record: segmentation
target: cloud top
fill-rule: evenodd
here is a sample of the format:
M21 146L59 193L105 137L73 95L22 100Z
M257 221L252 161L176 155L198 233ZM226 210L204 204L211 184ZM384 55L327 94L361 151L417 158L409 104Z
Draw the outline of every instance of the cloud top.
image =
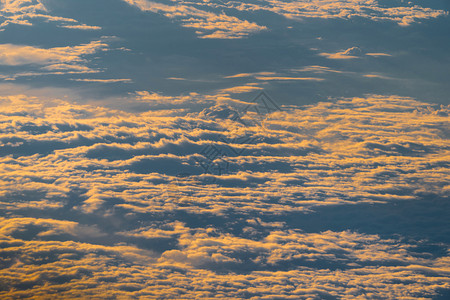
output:
M142 91L136 94L141 105L148 104L146 112L134 113L52 99L41 99L20 95L0 97L0 211L9 213L0 219L0 235L2 262L0 281L7 288L0 291L0 297L30 297L56 295L75 298L101 297L190 298L308 298L350 298L380 296L384 298L417 297L429 298L450 286L448 278L449 261L445 246L348 230L302 231L295 222L322 208L374 206L409 202L412 208L422 198L445 199L449 188L448 106L434 106L399 96L371 96L318 103L310 106L262 110L263 103L221 102L222 94L203 96L196 94L177 97ZM203 97L203 110L155 107L150 102L182 104ZM422 243L424 249L436 248L437 254L424 253L419 250Z
M143 10L162 14L181 23L185 27L194 28L201 38L220 38L225 39L242 38L265 29L266 27L246 20L242 20L232 15L241 12L256 14L260 12L270 12L295 20L300 20L308 18L333 19L346 19L363 18L378 22L383 21L395 22L401 26L407 26L424 19L431 19L447 15L447 12L410 4L395 6L384 6L373 0L307 0L288 1L280 0L269 0L248 2L236 1L194 1L170 2L166 4L159 2L144 0L123 0Z

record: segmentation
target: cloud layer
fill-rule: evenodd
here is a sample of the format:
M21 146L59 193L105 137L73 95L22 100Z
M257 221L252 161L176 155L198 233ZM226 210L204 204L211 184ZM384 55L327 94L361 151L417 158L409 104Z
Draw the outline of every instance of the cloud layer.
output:
M133 113L51 99L39 99L21 95L2 97L0 106L1 178L0 209L8 215L0 220L2 267L0 277L2 298L58 295L62 297L97 297L196 298L268 299L277 297L298 299L336 297L345 299L370 298L430 297L443 289L450 289L448 253L445 245L345 230L306 232L295 226L295 217L306 216L323 207L396 204L406 201L414 203L423 197L445 199L449 190L448 106L432 106L405 97L376 95L321 103L304 107L280 107L268 100L247 103L236 101L228 94L170 97L148 92L139 92L136 97L141 105L148 105L145 112ZM188 110L184 104L200 101L202 109ZM171 103L178 109L167 109Z

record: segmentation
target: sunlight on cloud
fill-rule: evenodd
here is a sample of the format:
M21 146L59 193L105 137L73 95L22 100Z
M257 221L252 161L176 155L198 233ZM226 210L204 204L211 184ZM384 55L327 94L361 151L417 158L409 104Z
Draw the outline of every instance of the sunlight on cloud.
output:
M67 105L62 102L46 105L21 97L3 97L2 152L14 155L20 164L9 166L4 178L20 176L15 185L2 189L5 196L11 188L26 191L37 187L50 196L47 201L64 194L75 184L88 189L88 199L83 207L95 206L110 197L122 199L117 205L133 211L172 210L175 206L168 205L162 197L170 184L176 180L181 184L180 189L190 190L189 205L181 209L211 211L217 213L226 210L277 212L287 209L302 210L312 206L354 202L377 202L389 199L413 199L421 193L431 192L444 196L446 183L445 161L448 156L448 143L444 138L448 107L430 111L425 105L408 98L372 96L365 99L341 100L335 103L320 103L303 110L297 109L275 113L260 123L256 116L249 113L234 121L226 116L236 116L242 104L236 103L236 111L221 100L230 97L225 94L201 98L197 93L179 98L139 91L138 98L151 106L168 101L173 105L186 105L198 99L209 108L199 113L190 113L183 118L180 111L161 115L151 111L136 115L85 106ZM204 174L196 161L202 149L210 145L229 155L224 159L232 171L228 174ZM216 179L220 187L210 190L207 185L198 186L207 176ZM229 180L245 185L253 185L251 189L227 186ZM28 177L32 172L36 178L46 178L53 183L35 182ZM176 175L184 170L193 173L191 177L176 179ZM166 164L167 173L159 174L158 164ZM138 181L135 191L130 184L131 177ZM246 154L241 156L229 151L229 147ZM129 189L114 191L116 186L127 185ZM86 172L90 173L88 181L81 175ZM266 207L274 199L281 199L275 204ZM157 180L162 184L142 184ZM236 201L235 206L226 199L230 197Z
M446 61L449 43L444 37L449 20L442 1L396 0L228 0L118 0L112 1L0 0L0 123L0 299L438 299L447 299L450 294L450 126ZM431 104L437 99L445 104Z
M362 50L358 47L351 47L351 48L335 53L321 53L318 55L323 56L329 59L350 59L359 58L362 54Z
M107 48L107 44L101 41L93 41L87 44L71 47L58 47L46 49L31 46L27 46L8 44L0 44L0 49L1 53L0 58L0 65L6 65L13 66L30 64L47 65L51 68L52 64L71 63L84 61L80 56L92 54L98 51Z
M201 4L208 6L224 8L233 8L242 11L269 11L283 16L290 19L296 19L301 20L306 18L339 19L351 19L356 17L369 19L375 21L392 21L397 23L401 26L407 26L424 19L436 18L448 15L448 12L441 10L436 10L429 8L425 8L418 5L414 5L410 2L406 4L396 1L391 8L380 4L375 0L299 0L295 1L275 0L263 0L250 3L243 1L232 1L224 3L220 1L206 1ZM200 5L201 1L186 1L182 3L196 4ZM395 6L397 2L399 6Z
M245 37L251 34L267 29L268 27L238 18L230 14L242 12L250 13L269 12L277 14L289 19L301 21L308 18L333 19L346 19L363 18L378 22L385 21L394 22L401 26L407 26L425 19L429 19L447 16L449 12L423 7L410 2L405 3L397 1L389 6L381 4L375 0L303 0L293 1L275 0L245 1L229 1L225 2L216 0L206 1L170 1L166 4L147 0L122 0L132 5L136 6L142 10L162 14L169 18L177 20L182 26L197 29L196 33L202 38L232 39Z
M58 240L58 232L53 233L46 231L51 240L12 238L11 232L19 232L28 221L15 219L13 225L1 230L0 238L4 246L0 252L5 259L3 263L6 267L0 273L0 280L13 288L8 291L0 291L0 295L7 298L57 295L64 298L83 298L92 297L196 299L201 298L267 299L274 298L317 298L336 297L344 299L354 299L360 297L411 298L419 296L428 297L435 294L436 289L449 287L448 272L449 261L445 258L421 257L414 252L412 245L404 244L399 247L396 240L384 240L375 235L366 235L350 232L327 232L312 234L275 229L262 239L247 239L223 233L214 228L187 228L181 223L170 223L156 234L162 242L171 234L178 237L179 249L166 250L160 253L140 249L133 245L118 244L107 246L82 242L64 242ZM60 222L41 222L34 226L44 231L50 226L61 227ZM154 233L142 232L142 238L155 239ZM301 263L302 267L287 267L291 263ZM337 263L341 266L336 269L331 267ZM324 267L313 268L318 264Z
M103 83L116 83L120 82L125 83L130 83L133 81L130 79L90 79L84 78L86 79L72 79L70 80L81 82L86 82Z
M29 26L33 25L34 20L42 19L59 24L60 27L83 30L98 30L102 27L88 25L80 23L75 19L56 16L51 15L41 0L0 0L0 31L4 30L8 25L13 24Z
M335 297L345 299L378 296L385 298L430 297L440 289L450 288L448 255L444 246L440 256L418 252L417 245L426 241L409 241L346 230L327 230L320 232L304 232L292 226L290 215L305 216L322 207L408 202L414 205L423 195L445 198L449 190L448 106L433 106L406 97L370 95L364 98L343 99L300 107L284 107L261 118L252 110L254 103L222 101L228 94L170 96L140 90L135 96L139 103L149 105L146 111L134 113L52 99L43 99L20 95L0 97L0 209L9 215L0 219L0 235L2 263L0 297L6 298L56 295L75 298L97 297L200 298L318 298ZM155 104L184 105L201 100L202 110L155 108ZM210 163L228 167L217 173L201 165L209 158ZM238 86L229 93L245 91Z
M101 71L85 66L88 62L85 57L108 49L109 45L105 42L101 40L97 40L89 43L76 46L72 46L48 48L41 48L33 46L6 44L0 44L0 65L13 66L13 67L24 66L31 68L37 68L38 72L34 71L12 73L6 80L14 80L19 77L30 76L51 75L78 74L97 73Z
M175 4L176 5L168 5L156 2L144 0L123 0L126 2L139 8L144 11L149 11L155 13L160 13L167 17L178 21L185 27L196 29L196 33L202 38L227 39L235 39L244 37L250 34L258 32L267 28L246 20L242 20L236 17L227 15L222 12L217 14L209 11L205 11L191 6Z

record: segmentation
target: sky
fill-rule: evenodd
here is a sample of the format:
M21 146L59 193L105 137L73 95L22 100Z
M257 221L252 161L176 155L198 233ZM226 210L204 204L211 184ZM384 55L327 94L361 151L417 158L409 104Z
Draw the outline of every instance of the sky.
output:
M446 0L254 0L246 1L94 0L0 0L0 298L5 299L450 299L450 167L450 85L450 2Z

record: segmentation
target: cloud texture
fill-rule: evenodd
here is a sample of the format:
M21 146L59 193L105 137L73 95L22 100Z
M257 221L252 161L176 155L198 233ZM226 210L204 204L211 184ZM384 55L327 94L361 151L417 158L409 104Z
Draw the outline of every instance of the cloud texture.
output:
M0 208L6 215L0 221L2 268L0 276L2 298L57 295L61 297L107 297L190 299L199 298L274 299L372 298L431 297L441 290L450 288L450 265L446 246L428 241L408 240L401 236L385 236L348 230L305 231L294 221L324 207L387 205L408 202L412 205L424 197L442 199L448 196L449 125L449 106L432 106L405 97L373 95L299 107L281 107L272 111L259 103L223 102L223 98L234 99L223 91L215 96L188 95L174 98L144 91L135 94L141 105L148 105L145 112L134 113L49 99L41 99L20 95L2 97L0 102L1 184ZM203 109L189 110L183 104L199 100ZM154 100L175 105L176 109L154 106Z
M145 0L123 0L145 11L160 13L169 18L177 20L182 26L196 29L201 38L220 38L227 39L244 37L268 28L266 26L238 18L229 14L270 12L287 18L300 21L305 18L336 19L344 19L348 20L358 18L368 19L374 21L388 21L395 22L401 26L407 26L424 19L436 18L447 15L445 11L422 7L418 5L414 5L410 2L406 5L402 2L397 1L391 6L382 5L374 0L300 0L294 1L272 0L246 1L166 1L165 3Z
M4 28L11 24L30 26L33 25L34 20L44 20L48 22L55 22L60 27L83 30L98 30L102 28L95 26L91 26L81 23L74 19L57 16L52 15L41 0L0 0L0 31L4 30Z

